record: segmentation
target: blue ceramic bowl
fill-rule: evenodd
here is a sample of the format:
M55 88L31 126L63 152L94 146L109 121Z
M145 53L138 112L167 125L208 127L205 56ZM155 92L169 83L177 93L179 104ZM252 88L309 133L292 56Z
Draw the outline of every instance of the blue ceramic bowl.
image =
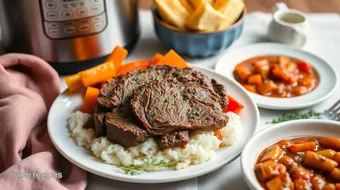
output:
M159 14L155 5L153 5L152 10L153 14L154 26L156 33L159 39L169 48L174 49L178 53L184 55L188 55L192 57L205 57L213 55L224 49L225 49L232 45L235 40L238 39L242 31L245 18L247 14L246 8L242 13L239 18L233 25L226 29L221 31L215 32L204 32L182 31L164 22L161 18Z

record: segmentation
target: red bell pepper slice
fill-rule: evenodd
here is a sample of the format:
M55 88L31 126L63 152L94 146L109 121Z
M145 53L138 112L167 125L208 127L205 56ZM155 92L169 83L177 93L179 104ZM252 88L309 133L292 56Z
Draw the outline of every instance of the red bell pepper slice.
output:
M245 107L234 98L232 96L228 95L229 102L227 106L224 111L225 113L229 112L233 112L237 114Z
M299 70L309 72L312 68L313 67L309 64L303 61L299 61L301 62L297 62L297 66Z

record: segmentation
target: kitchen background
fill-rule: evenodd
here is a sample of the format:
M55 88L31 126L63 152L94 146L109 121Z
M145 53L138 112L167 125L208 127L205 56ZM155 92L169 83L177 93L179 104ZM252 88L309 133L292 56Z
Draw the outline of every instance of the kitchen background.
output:
M318 13L331 12L340 13L340 0L245 0L246 8L247 6L248 11L255 11L270 12L275 3L280 2L284 2L291 8L300 10L307 13ZM150 9L151 6L153 2L153 0L140 0L140 7L143 9Z

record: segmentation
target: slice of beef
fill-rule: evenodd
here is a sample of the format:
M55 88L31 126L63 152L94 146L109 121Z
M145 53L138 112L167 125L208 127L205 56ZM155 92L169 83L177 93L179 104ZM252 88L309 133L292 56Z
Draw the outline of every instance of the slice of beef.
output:
M98 104L97 103L95 110L95 112L93 116L94 121L94 125L95 133L96 137L105 136L106 134L105 118L105 113L111 111L106 108L103 107Z
M221 106L221 98L213 89L202 80L195 79L191 80L187 77L181 77L173 79L168 79L154 82L149 86L143 86L135 90L133 99L131 101L132 108L134 113L143 124L148 132L153 135L164 135L170 132L178 130L196 130L213 130L225 127L228 121L228 117L223 114L223 110Z
M220 96L220 102L221 106L223 109L224 110L228 104L227 92L224 86L223 85L218 83L215 79L211 79L211 83L215 92Z
M89 118L84 125L83 128L86 129L94 128L95 126L95 121L93 116L89 117Z
M187 68L183 69L175 67L164 65L158 66L152 66L145 70L139 70L127 73L128 74L118 77L117 77L112 80L105 83L101 90L101 93L98 99L98 103L102 106L108 108L113 109L122 105L129 101L133 95L133 91L140 86L147 85L151 82L164 79L170 78L174 78L185 77L191 80L195 79L203 83L212 87L217 84L216 81L212 81L206 76L202 73L198 71L191 68ZM224 87L221 85L220 91L226 93Z
M214 79L209 79L207 76L200 72L195 70L190 71L192 72L187 72L187 74L179 77L181 81L194 81L203 85L205 85L211 87L220 97L220 103L222 108L224 108L227 106L228 102L227 96L227 92L225 88L222 84L220 84Z
M162 150L170 148L181 147L182 147L188 143L190 139L189 134L190 133L186 130L184 131L175 131L164 135L159 138L159 148Z
M106 127L104 121L105 117L105 113L101 112L99 113L94 113L94 121L95 125L93 126L95 126L94 130L95 128L95 133L96 137L105 136L106 134Z
M115 109L111 112L105 114L105 122L106 126L107 138L111 142L119 144L127 148L128 147L134 146L144 142L150 137L147 131L140 127L143 125L134 117L130 106L126 106L123 108L119 108Z
M170 78L178 75L183 71L179 68L167 66L151 66L149 69L130 72L118 78L116 78L109 82L105 83L101 91L101 93L98 99L99 104L104 107L113 109L120 106L124 104L130 100L133 94L133 90L143 85L147 85L149 82L166 78Z
M101 91L100 95L97 100L98 104L102 107L107 108L111 108L110 106L110 102L108 97L111 97L113 95L114 91L113 91L114 89L119 83L122 76L118 76L109 81L106 81L101 89Z

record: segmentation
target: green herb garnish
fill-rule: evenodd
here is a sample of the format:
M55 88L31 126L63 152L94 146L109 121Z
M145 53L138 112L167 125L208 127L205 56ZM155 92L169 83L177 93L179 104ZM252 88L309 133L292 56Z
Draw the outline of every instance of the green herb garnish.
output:
M132 81L138 84L140 84L140 80L136 77L135 77L131 79L133 80Z
M179 161L175 161L163 160L158 162L156 158L151 158L147 160L142 163L144 164L138 165L123 166L119 166L117 167L121 169L128 175L138 175L142 172L154 171L156 169L160 167L167 168L174 167Z
M188 95L184 93L182 93L183 100L185 100L189 99Z
M173 77L177 77L181 76L181 73L180 72L176 72L172 74Z
M165 98L164 100L164 104L165 103L169 102L169 98Z
M191 117L195 117L195 116L199 117L200 116L198 111L194 109L190 109L189 112L189 116Z
M134 170L131 170L127 168L120 168L126 173L124 174L131 175L139 175L140 173Z
M145 84L145 87L150 88L151 87L150 83Z
M287 121L303 119L308 119L310 118L319 116L321 114L318 112L316 112L312 110L307 111L309 112L303 113L294 112L296 113L285 113L281 116L277 118L272 120L271 122L267 122L267 124L275 124Z
M152 114L151 112L151 117L155 117L156 115L157 114L153 112Z

